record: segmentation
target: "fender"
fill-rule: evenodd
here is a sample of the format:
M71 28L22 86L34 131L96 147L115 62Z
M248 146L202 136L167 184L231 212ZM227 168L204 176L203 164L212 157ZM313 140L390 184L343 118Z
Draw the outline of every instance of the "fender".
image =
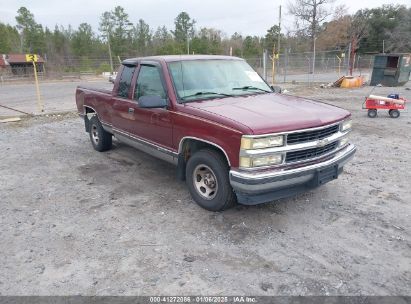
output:
M228 156L225 150L219 145L214 143L207 140L196 137L190 136L184 136L180 141L178 151L179 155L181 153L183 145L185 140L190 139L191 139L209 144L216 147L217 148L223 153L226 159L229 166L231 167L231 164Z

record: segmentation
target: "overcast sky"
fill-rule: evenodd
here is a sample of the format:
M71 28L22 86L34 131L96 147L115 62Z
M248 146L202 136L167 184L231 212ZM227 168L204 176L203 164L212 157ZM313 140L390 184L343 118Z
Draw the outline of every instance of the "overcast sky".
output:
M244 35L265 35L266 30L274 24L278 24L278 8L281 4L283 8L282 22L284 26L283 30L284 34L287 28L291 30L293 23L293 17L288 15L286 7L289 0L274 1L270 0L170 0L118 0L114 1L92 0L70 0L66 1L52 0L0 0L0 22L15 25L15 16L19 7L25 6L33 13L37 22L54 29L55 24L66 26L70 23L75 29L82 22L90 23L97 32L99 18L104 11L110 10L119 5L125 8L131 22L136 23L138 19L143 18L154 30L158 26L166 25L168 29L172 29L174 19L180 11L185 11L197 21L196 28L205 27L213 27L221 30L229 36L236 31ZM378 0L335 0L333 6L344 4L348 7L349 13L353 13L359 9L377 7L388 3L411 5L411 0L394 0L390 1Z

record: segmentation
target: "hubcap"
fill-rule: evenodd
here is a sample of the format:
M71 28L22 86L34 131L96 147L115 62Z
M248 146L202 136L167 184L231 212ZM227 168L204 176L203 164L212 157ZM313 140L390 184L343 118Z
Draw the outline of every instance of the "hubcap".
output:
M98 131L97 126L93 124L91 127L91 135L93 142L97 145L98 145L99 139L98 135Z
M201 164L196 167L193 174L193 182L196 190L201 197L205 199L209 200L213 199L216 195L218 190L218 185L216 177L214 173L211 168L205 165Z

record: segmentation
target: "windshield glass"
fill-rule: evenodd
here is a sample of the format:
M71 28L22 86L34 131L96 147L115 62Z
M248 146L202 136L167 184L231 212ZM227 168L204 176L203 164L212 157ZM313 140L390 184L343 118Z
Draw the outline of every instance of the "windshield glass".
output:
M249 94L259 94L267 92L272 92L270 88L256 72L244 61L240 60L189 60L169 63L170 73L174 83L179 99L183 101L188 101L201 99L220 98L227 96L233 96Z

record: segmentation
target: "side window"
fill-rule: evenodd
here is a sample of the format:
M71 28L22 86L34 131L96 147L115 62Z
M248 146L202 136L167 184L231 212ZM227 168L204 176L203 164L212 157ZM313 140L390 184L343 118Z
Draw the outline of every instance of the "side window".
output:
M157 67L154 66L142 65L137 79L136 86L134 93L134 99L137 100L143 96L159 96L162 98L166 98L166 94L161 80L160 71Z
M136 67L124 66L119 83L118 94L116 94L120 97L124 98L128 98L128 95L132 79L135 68Z

